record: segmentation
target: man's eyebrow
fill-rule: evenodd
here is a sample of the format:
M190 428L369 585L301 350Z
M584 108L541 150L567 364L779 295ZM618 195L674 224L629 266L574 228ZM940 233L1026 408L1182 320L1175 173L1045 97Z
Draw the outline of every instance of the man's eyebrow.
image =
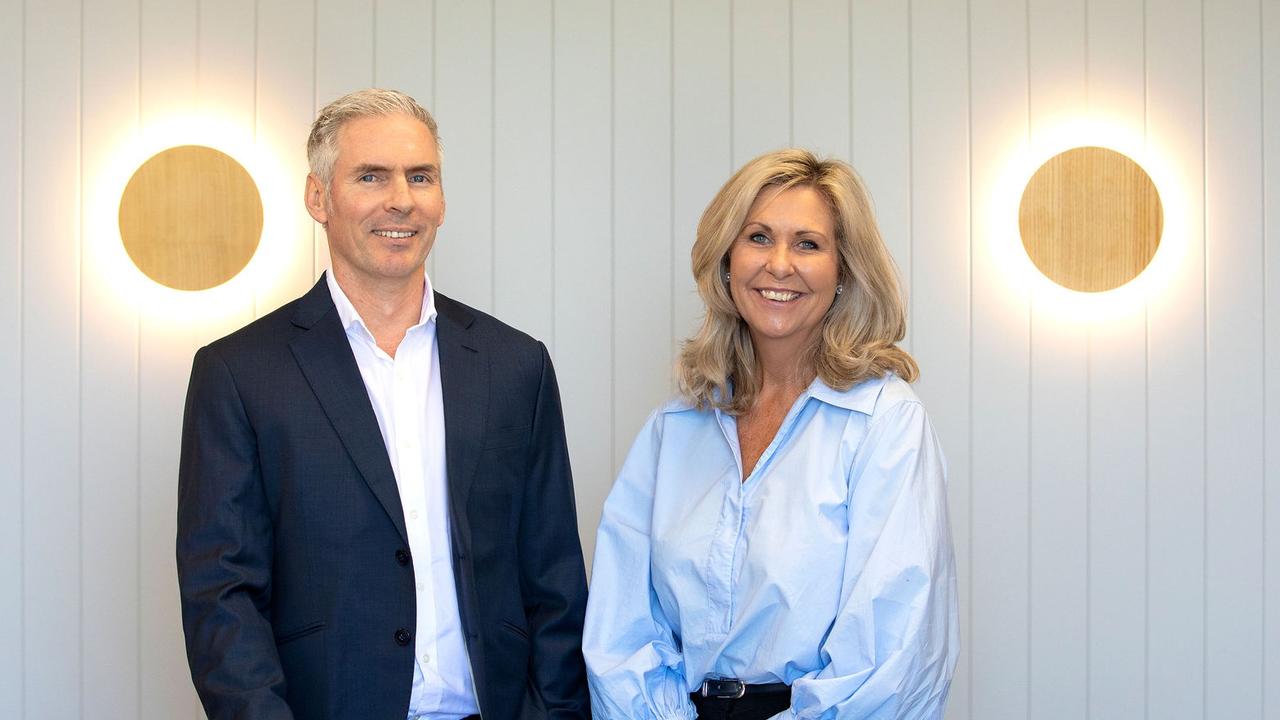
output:
M388 168L384 166L373 164L361 164L352 169L353 176L360 176L371 173L384 173L388 171Z
M360 177L367 174L386 174L392 170L388 167L383 165L366 163L354 167L351 172L352 177ZM433 175L438 174L439 170L437 165L430 163L426 163L409 167L405 169L406 174L426 174Z

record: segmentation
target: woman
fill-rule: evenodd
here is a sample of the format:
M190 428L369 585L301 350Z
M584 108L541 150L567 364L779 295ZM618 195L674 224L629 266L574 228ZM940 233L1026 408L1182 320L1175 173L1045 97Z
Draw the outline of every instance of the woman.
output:
M944 460L927 416L908 384L918 375L914 359L894 344L904 337L905 313L894 266L876 227L867 193L849 165L794 149L765 154L742 167L715 196L702 217L692 253L694 274L707 311L702 327L684 346L678 369L680 397L655 412L640 432L605 505L597 543L583 640L596 718L940 718L957 654L957 613L954 564L946 509Z

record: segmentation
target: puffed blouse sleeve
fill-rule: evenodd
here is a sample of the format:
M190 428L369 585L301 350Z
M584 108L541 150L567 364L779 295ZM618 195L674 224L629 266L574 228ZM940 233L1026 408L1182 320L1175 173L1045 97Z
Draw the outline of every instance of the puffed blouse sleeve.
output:
M606 501L597 537L583 638L583 652L586 659L594 716L598 720L692 720L697 717L686 687L683 658L672 627L659 604L651 579L651 531L656 467L662 439L662 411L653 414L637 438Z
M776 718L856 718L860 720L920 720L941 718L958 651L958 607L954 559L947 511L945 465L937 439L921 404L914 399L901 402L871 417L849 472L848 517L849 531L839 611L821 647L822 668L793 682L791 708Z

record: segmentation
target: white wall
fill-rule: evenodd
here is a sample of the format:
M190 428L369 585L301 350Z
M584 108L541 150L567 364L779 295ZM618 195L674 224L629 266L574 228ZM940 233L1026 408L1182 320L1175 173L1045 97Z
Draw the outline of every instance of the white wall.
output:
M326 250L300 205L305 131L316 108L345 91L373 84L403 88L436 112L443 133L449 216L429 265L437 286L548 341L560 373L587 553L604 495L638 425L668 390L673 353L701 310L687 267L694 226L705 202L735 167L760 151L795 142L851 159L869 181L887 238L913 294L909 345L924 369L920 388L947 449L963 602L964 648L948 718L1280 718L1280 264L1274 260L1280 196L1280 7L1274 0L754 0L682 2L551 0L0 0L0 322L10 340L0 345L0 626L0 713L6 717L200 717L183 659L172 551L180 410L193 349L303 292L326 264ZM1156 282L1080 321L1071 302L1015 267L1001 248L1013 210L998 201L1008 160L1043 147L1065 119L1111 115L1170 169L1166 208L1183 247ZM187 296L150 287L121 260L112 212L119 184L177 116L219 116L257 144L252 154L285 178L265 188L272 225L257 266L223 290Z

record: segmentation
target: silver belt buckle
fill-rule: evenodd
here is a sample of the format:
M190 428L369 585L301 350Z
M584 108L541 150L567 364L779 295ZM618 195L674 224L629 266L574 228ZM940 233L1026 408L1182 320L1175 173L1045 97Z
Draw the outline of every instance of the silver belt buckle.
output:
M739 699L745 696L746 684L737 679L731 678L705 679L700 690L701 697L710 698Z

